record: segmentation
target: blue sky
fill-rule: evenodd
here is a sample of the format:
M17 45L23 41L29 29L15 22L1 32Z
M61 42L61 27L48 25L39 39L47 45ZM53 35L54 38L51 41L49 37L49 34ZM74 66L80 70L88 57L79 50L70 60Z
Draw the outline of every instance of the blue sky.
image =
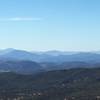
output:
M40 51L43 50L54 50L73 51L89 51L100 50L100 0L0 0L0 48L11 48Z

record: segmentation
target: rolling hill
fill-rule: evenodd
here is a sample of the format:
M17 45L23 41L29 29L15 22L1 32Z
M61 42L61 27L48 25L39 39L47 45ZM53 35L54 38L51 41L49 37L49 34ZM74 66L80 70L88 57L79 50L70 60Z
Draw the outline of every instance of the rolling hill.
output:
M64 100L65 98L69 100L73 100L74 97L74 100L96 100L100 95L100 68L86 69L88 68L83 69L79 68L77 69L63 70L55 71L43 72L39 74L35 75L22 75L9 72L4 73L0 73L0 98L4 98L3 96L4 94L6 98L10 97L8 98L20 97L20 96L24 98L20 100L23 100L60 100ZM12 100L14 99L9 99Z
M34 74L42 71L42 65L41 67L38 63L31 61L0 61L0 72L14 72L22 74Z

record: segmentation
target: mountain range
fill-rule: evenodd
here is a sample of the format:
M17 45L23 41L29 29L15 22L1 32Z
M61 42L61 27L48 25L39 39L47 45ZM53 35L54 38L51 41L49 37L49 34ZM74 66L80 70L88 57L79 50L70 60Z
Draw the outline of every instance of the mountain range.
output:
M14 72L22 74L34 74L40 72L56 70L70 69L75 68L89 68L100 67L100 56L99 52L67 52L57 51L53 50L55 51L38 52L33 52L33 51L31 52L23 50L20 50L9 48L10 49L0 50L0 72Z
M20 100L99 100L96 98L100 97L100 70L100 56L99 52L68 52L56 51L36 52L31 52L23 50L10 49L6 49L4 50L0 50L0 100L19 100L20 97Z
M40 52L42 51L38 52L33 52L33 51L31 52L23 50L19 50L10 48L4 50L0 50L0 60L27 60L39 62L55 62L59 63L60 61L60 63L64 62L75 61L81 61L90 62L88 61L93 62L99 62L100 60L100 52L96 51L98 52L70 52L60 51L52 50L54 51L50 51Z

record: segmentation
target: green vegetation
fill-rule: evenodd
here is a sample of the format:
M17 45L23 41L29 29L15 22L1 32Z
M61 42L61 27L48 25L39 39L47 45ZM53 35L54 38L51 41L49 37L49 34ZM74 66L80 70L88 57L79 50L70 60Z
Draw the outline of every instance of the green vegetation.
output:
M0 73L0 100L9 100L8 97L11 100L99 100L100 96L100 68L87 69L85 68L83 69L80 68L76 69L65 70L53 71L45 72L35 75L21 75L13 73L8 72L6 73Z
M35 75L21 75L9 72L1 73L0 74L0 100L97 100L95 99L99 100L100 94L100 70L99 68L87 69L81 69L80 68L76 69L65 70L53 71L45 72Z

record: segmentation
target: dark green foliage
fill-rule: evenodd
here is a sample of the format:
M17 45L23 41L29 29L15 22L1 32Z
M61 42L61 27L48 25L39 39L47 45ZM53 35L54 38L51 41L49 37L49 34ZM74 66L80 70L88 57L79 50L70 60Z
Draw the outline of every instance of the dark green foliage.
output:
M65 100L63 99L67 98L67 100L100 100L95 98L99 98L100 94L100 70L99 68L87 69L86 68L84 69L79 68L77 69L64 70L54 71L45 72L35 75L20 75L13 73L0 73L0 98L3 98L3 100L7 100L8 97L12 100L15 98L17 98L17 100ZM22 99L18 99L19 96Z

